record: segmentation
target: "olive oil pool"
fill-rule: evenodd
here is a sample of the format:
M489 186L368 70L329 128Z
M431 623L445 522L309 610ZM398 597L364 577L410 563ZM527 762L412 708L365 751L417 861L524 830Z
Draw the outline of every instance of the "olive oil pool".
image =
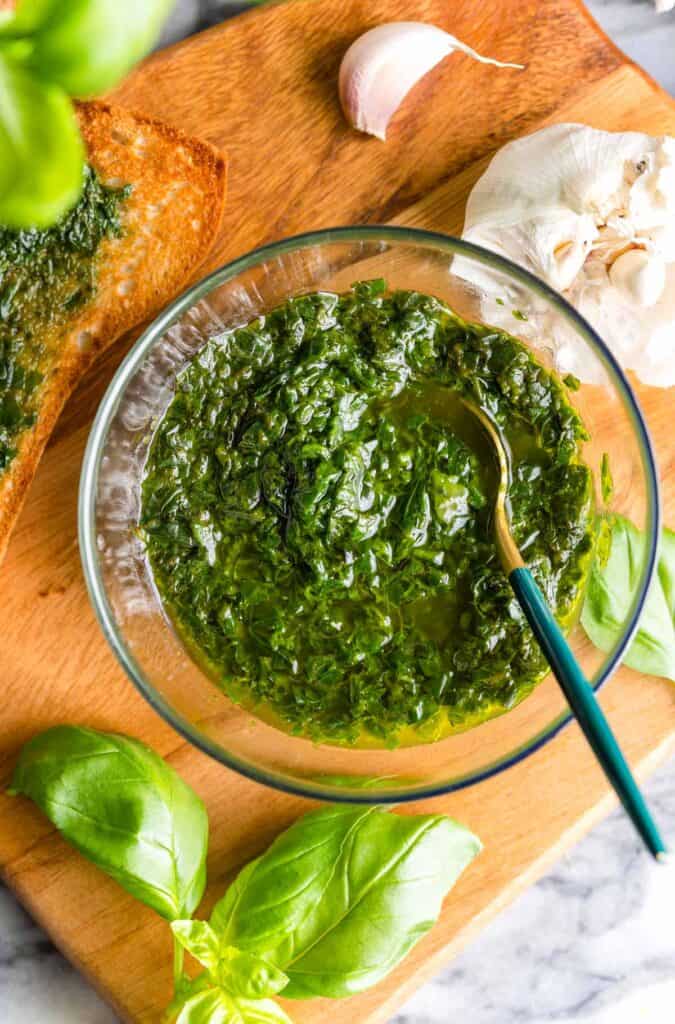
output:
M522 343L502 331L461 320L440 300L411 290L387 291L384 280L360 282L345 294L321 292L294 297L255 321L212 338L179 376L173 400L155 430L142 485L141 537L166 611L191 656L231 698L278 727L320 742L357 746L423 743L477 724L518 704L548 671L499 563L491 515L498 480L494 456L475 418L466 412L462 397L482 408L502 433L512 461L509 499L514 537L560 624L568 630L578 612L593 545L592 475L580 456L586 429L569 399L568 386L540 364Z

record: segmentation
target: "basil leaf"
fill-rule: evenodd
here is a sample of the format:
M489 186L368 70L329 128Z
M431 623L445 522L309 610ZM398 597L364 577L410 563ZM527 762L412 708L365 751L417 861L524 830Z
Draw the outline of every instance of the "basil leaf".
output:
M31 33L39 26L44 23L48 16L54 13L59 5L59 0L17 0L14 10L2 12L0 26L0 34L13 38L18 38Z
M75 116L69 99L59 88L33 79L21 64L0 52L0 223L10 227L46 227L58 220L78 200L83 184L84 150Z
M127 891L169 920L191 915L203 896L206 876L205 863L208 839L208 818L202 801L160 757L137 740L78 727L58 726L39 735L24 745L12 781L11 792L32 798L65 837L87 858L118 881Z
M234 947L226 947L223 951L218 973L219 982L227 991L238 997L257 1000L280 993L288 984L289 978L285 973L268 961L249 952L240 951Z
M623 630L645 557L645 536L633 523L621 516L611 515L606 520L610 533L610 550L605 564L596 559L592 568L581 617L582 626L595 646L604 651L611 650ZM675 680L675 532L665 528L661 535L658 568L647 597L640 619L638 630L623 660L626 665L638 671Z
M61 0L22 0L17 17L29 19L32 11L38 9L37 17L31 20L36 27L31 37L32 49L27 59L35 74L59 85L72 96L88 96L109 90L156 42L163 23L174 4L173 0L70 0L65 5Z
M182 920L171 923L172 931L183 947L209 971L215 983L233 995L257 1000L278 993L288 984L288 977L274 965L252 953L241 951L231 946L224 946L210 925L203 921Z
M227 926L230 919L247 889L251 877L256 870L261 858L248 863L239 873L224 895L214 908L210 919L211 925L219 936L227 938Z
M233 1015L231 1003L225 994L219 988L211 988L197 994L185 1002L176 1020L176 1024L232 1024L237 1019Z
M200 963L213 975L217 972L221 957L220 948L220 942L216 934L208 923L204 921L182 920L172 921L171 927L174 935L181 945Z
M198 993L187 1000L183 1005L176 1019L176 1024L293 1024L283 1009L271 1000L253 1000L234 998L221 988L214 987Z
M280 1006L270 999L253 1000L238 998L233 1001L238 1015L232 1018L232 1024L293 1024L291 1019Z
M290 978L284 997L347 996L374 985L387 975L436 921L444 896L480 848L480 841L467 830L444 816L397 816L376 807L327 807L308 814L275 840L266 853L245 869L212 913L211 924L224 943L254 952L278 965Z

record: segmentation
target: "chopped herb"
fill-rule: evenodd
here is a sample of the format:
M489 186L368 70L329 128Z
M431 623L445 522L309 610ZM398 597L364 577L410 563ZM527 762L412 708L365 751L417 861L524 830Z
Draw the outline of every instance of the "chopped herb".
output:
M614 483L609 461L609 456L606 452L602 454L601 465L601 492L604 505L609 504L614 494Z
M580 381L578 377L571 373L569 373L563 377L563 382L569 390L574 391L578 391L580 387Z

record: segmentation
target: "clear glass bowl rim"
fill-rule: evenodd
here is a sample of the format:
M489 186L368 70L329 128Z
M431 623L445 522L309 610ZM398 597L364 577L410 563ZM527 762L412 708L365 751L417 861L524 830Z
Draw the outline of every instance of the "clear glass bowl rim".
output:
M141 671L118 628L103 585L96 544L95 513L98 473L104 440L126 387L154 343L186 311L220 285L256 265L295 250L335 243L375 242L379 241L433 247L450 255L461 254L515 279L548 302L581 334L600 359L621 396L638 441L647 487L647 556L623 639L593 685L596 693L617 668L636 631L656 565L661 521L658 471L649 433L639 403L624 373L606 343L564 297L527 270L485 248L439 232L397 226L355 225L329 228L298 234L254 249L208 274L181 294L161 312L134 343L116 371L100 403L88 439L82 465L78 499L78 537L85 581L98 623L113 652L135 687L154 709L173 728L191 744L229 768L254 781L291 794L313 799L353 803L373 803L373 794L351 790L344 794L312 782L291 781L259 766L242 761L201 733L166 701ZM435 784L408 792L395 789L389 794L378 792L377 803L397 803L430 798L460 790L490 778L525 759L551 741L573 718L571 711L565 711L525 744L483 768L442 784Z

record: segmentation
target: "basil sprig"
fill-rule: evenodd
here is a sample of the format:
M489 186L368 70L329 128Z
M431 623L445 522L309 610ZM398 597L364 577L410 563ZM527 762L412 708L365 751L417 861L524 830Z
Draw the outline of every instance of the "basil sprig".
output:
M171 921L176 951L174 997L165 1018L178 1024L291 1024L289 1016L272 998L279 993L290 999L349 996L380 982L436 922L445 895L481 847L479 840L461 825L441 815L399 816L378 807L328 806L305 815L274 841L267 851L241 871L207 921L190 919L204 892L208 826L204 804L162 759L135 739L62 725L35 737L23 748L13 778L11 792L31 797L70 842L132 894ZM183 974L183 953L186 949L204 969L195 979Z
M164 20L175 0L33 0L19 0L14 11L0 14L0 223L13 228L50 227L78 200L83 184L84 149L69 96L91 96L111 88L155 43Z

